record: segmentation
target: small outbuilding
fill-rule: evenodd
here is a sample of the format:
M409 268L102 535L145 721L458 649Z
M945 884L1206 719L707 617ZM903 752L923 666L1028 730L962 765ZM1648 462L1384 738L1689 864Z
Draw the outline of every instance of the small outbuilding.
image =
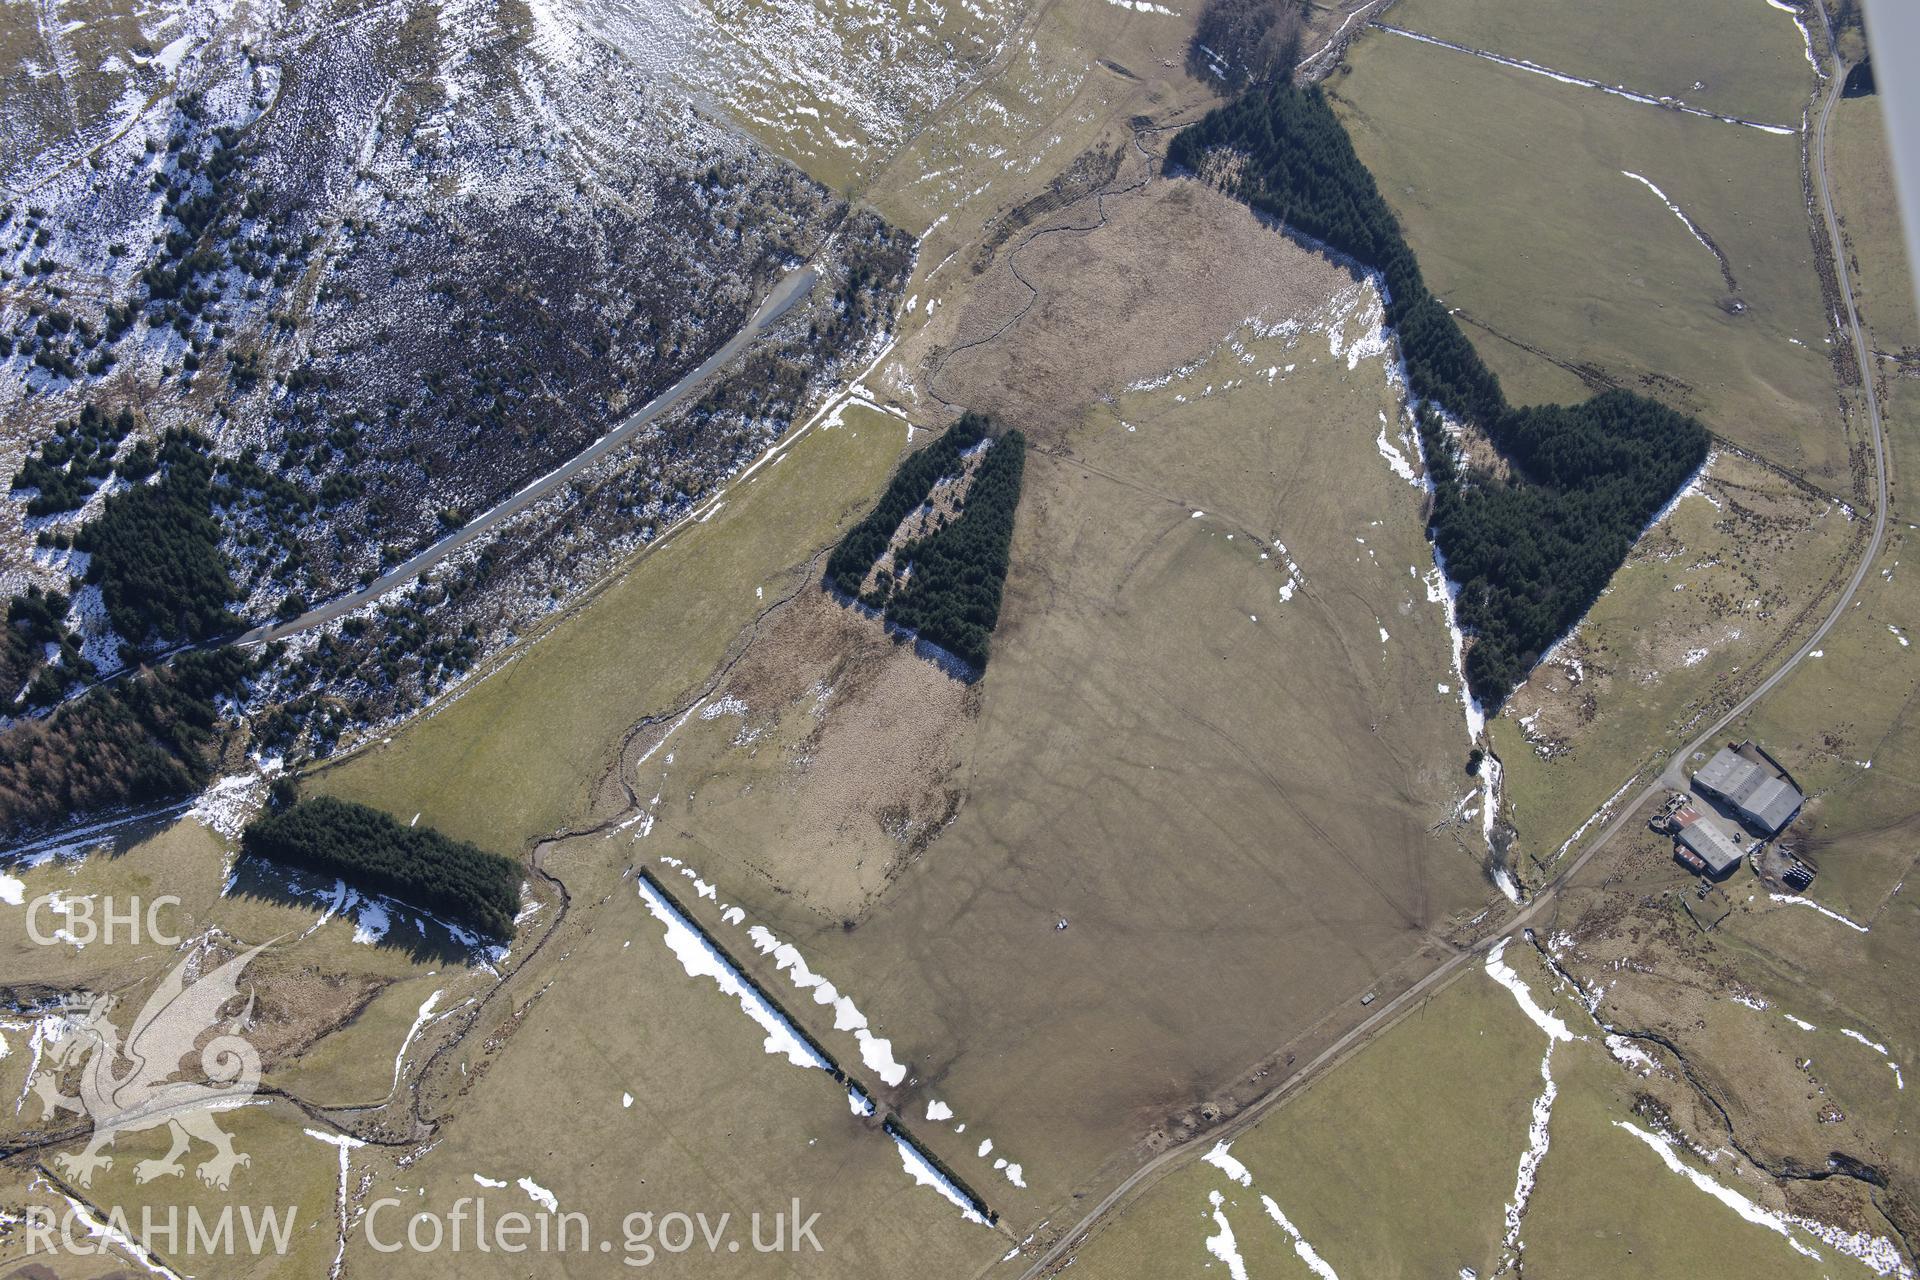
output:
M1714 879L1723 877L1739 864L1745 854L1740 843L1717 825L1714 820L1687 806L1676 814L1676 855L1689 867Z
M1725 746L1694 775L1694 784L1704 793L1731 806L1755 830L1767 836L1775 835L1796 815L1805 799L1782 769L1751 743Z

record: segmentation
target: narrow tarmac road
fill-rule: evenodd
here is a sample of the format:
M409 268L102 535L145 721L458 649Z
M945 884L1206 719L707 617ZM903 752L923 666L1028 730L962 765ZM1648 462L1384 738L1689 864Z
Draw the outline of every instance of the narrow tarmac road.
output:
M748 322L708 359L575 456L354 593L331 600L285 622L258 626L240 636L235 643L249 645L270 643L328 623L415 579L454 553L569 482L682 401L807 296L817 281L817 272L809 265L787 275L775 285Z

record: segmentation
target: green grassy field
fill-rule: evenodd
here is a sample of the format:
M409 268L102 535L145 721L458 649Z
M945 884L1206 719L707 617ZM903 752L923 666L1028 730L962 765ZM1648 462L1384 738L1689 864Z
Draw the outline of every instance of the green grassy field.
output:
M1835 108L1828 159L1844 235L1851 251L1852 283L1857 307L1879 350L1894 353L1920 344L1920 319L1916 319L1912 276L1906 266L1882 108L1878 97L1843 99Z
M1519 346L1511 337L1501 337L1478 325L1466 324L1463 329L1484 363L1496 373L1510 402L1522 405L1549 403L1576 403L1589 397L1594 391L1581 377L1536 351Z
M1113 1280L1199 1273L1208 1257L1203 1240L1218 1230L1205 1210L1211 1189L1231 1197L1225 1211L1252 1275L1308 1275L1258 1197L1268 1195L1336 1273L1382 1278L1458 1274L1462 1266L1490 1275L1498 1261L1503 1205L1513 1192L1514 1166L1526 1140L1529 1106L1540 1088L1538 1068L1545 1037L1522 1015L1509 993L1477 973L1445 988L1383 1036L1232 1142L1231 1155L1246 1165L1254 1185L1242 1189L1214 1165L1194 1161L1158 1183L1079 1251L1073 1272Z
M187 818L154 833L87 856L18 872L24 907L0 906L0 962L13 983L119 993L123 1030L155 984L180 961L181 947L145 933L133 940L123 925L115 936L75 934L88 945L37 942L28 931L28 911L34 901L56 891L67 900L91 899L96 927L110 903L119 911L169 895L180 901L160 908L154 918L163 933L194 947L211 931L240 945L269 944L242 977L261 992L263 1029L255 1044L267 1059L264 1079L319 1104L372 1104L386 1097L394 1079L394 1060L424 999L440 990L439 1008L449 1008L491 980L465 965L463 952L429 946L403 913L395 913L387 934L393 946L355 939L360 930L353 913L321 921L324 903L282 893L280 876L242 872L240 891L222 895L228 851L219 835ZM0 1085L17 1097L31 1063L25 1054L0 1055ZM35 923L43 935L70 922L44 908ZM6 1033L17 1049L25 1033ZM32 1123L38 1115L22 1113L20 1122Z
M314 789L385 809L406 821L414 814L451 835L510 854L586 815L593 786L613 760L625 732L648 714L666 713L715 669L743 627L781 595L809 585L804 567L810 552L826 547L881 487L906 439L899 421L856 406L844 414L844 426L811 432L729 495L716 514L635 560L628 569L490 676L400 733L315 778Z
M89 1215L98 1222L114 1209L139 1234L144 1212L158 1224L175 1223L172 1239L162 1230L142 1240L153 1253L180 1275L235 1277L311 1277L327 1275L339 1244L339 1150L302 1133L304 1115L281 1102L219 1113L219 1124L251 1162L235 1171L230 1189L202 1185L192 1168L211 1152L196 1142L182 1176L136 1181L137 1160L162 1157L168 1145L164 1130L125 1135L117 1145L113 1168L98 1172L85 1192ZM0 1267L24 1263L8 1274L119 1277L151 1274L145 1260L119 1248L92 1254L99 1247L82 1222L75 1219L72 1236L85 1253L65 1249L57 1226L72 1204L42 1177L30 1176L21 1184L0 1183L11 1210L40 1205L55 1214L54 1252L28 1251L29 1237L17 1228L0 1237ZM270 1209L290 1225L284 1252L265 1234L257 1247L249 1242L243 1215ZM190 1212L211 1229L228 1210L233 1213L232 1246L195 1244L189 1233Z
M1786 641L1811 629L1825 609L1813 609L1812 586L1845 575L1859 530L1832 504L1813 498L1757 464L1723 452L1713 462L1701 496L1685 497L1657 529L1645 536L1556 659L1538 668L1491 725L1496 750L1506 764L1505 791L1523 859L1546 860L1638 767L1677 749L1787 651Z
M1505 1222L1537 1097L1547 1037L1477 965L1232 1143L1230 1153L1252 1177L1246 1188L1213 1164L1189 1161L1124 1209L1075 1254L1073 1272L1108 1279L1209 1273L1209 1239L1219 1235L1208 1195L1217 1191L1248 1275L1310 1275L1266 1211L1261 1197L1269 1197L1334 1273L1372 1277L1501 1274ZM1523 941L1515 940L1504 956L1536 1001L1577 1037L1556 1045L1549 1064L1555 1087L1544 1151L1519 1229L1525 1267L1538 1274L1569 1277L1747 1275L1767 1277L1866 1276L1869 1269L1799 1227L1794 1242L1822 1255L1817 1263L1768 1226L1750 1221L1683 1178L1620 1122L1650 1126L1634 1109L1637 1096L1671 1087L1668 1077L1643 1078L1609 1057L1589 1019ZM1710 1163L1683 1152L1676 1158L1766 1213L1796 1212L1835 1222L1837 1198L1789 1201L1725 1152ZM1779 1022L1779 1018L1724 1003L1726 1019ZM1844 1052L1830 1039L1819 1042L1822 1056Z
M876 175L867 194L890 220L928 236L922 266L932 268L954 249L977 246L990 219L1034 196L1079 155L1096 146L1124 148L1131 131L1120 124L1133 114L1164 114L1188 102L1207 102L1206 91L1165 64L1181 65L1191 21L1158 13L1131 13L1104 0L1068 0L1037 11L1029 39L1018 43L979 84L951 102ZM971 272L965 253L946 270L960 275Z
M1825 356L1827 328L1802 197L1798 140L1637 104L1377 30L1362 37L1349 52L1353 73L1330 82L1340 113L1405 231L1435 292L1476 322L1697 413L1711 428L1822 485L1845 492L1852 484ZM1715 255L1630 171L1659 187L1720 247L1738 287L1730 292ZM1745 308L1736 314L1722 307L1735 294Z
M1728 728L1730 737L1754 737L1777 755L1811 797L1792 829L1795 844L1805 845L1822 871L1816 897L1860 918L1870 917L1905 874L1913 856L1902 834L1919 807L1920 765L1910 722L1914 695L1920 691L1920 653L1900 639L1920 623L1920 605L1903 568L1894 568L1912 537L1901 529L1878 564L1894 576L1869 575L1856 604L1822 642L1820 659L1809 659L1740 722Z
M188 818L78 856L8 873L18 880L22 906L0 905L0 964L24 1000L52 992L110 992L118 1002L108 1017L127 1036L159 981L211 940L233 949L266 943L239 980L252 1012L244 1035L262 1057L262 1085L317 1105L376 1105L387 1097L419 1006L436 991L441 1009L451 1009L491 985L492 977L452 951L417 948L408 916L395 914L391 946L360 940L353 915L322 920L320 903L284 896L271 874L267 893L245 889L223 895L229 849L219 834ZM116 1142L112 1167L98 1173L86 1194L95 1206L118 1207L128 1215L136 1236L185 1274L217 1276L318 1275L328 1272L337 1244L338 1152L303 1133L317 1121L293 1105L264 1098L220 1115L220 1123L251 1162L234 1172L230 1190L208 1188L189 1169L182 1178L138 1182L136 1165L166 1153L165 1131L130 1133ZM190 1257L178 1239L144 1235L141 1211L218 1214L224 1205L294 1207L298 1219L286 1254ZM36 941L28 932L28 911L36 900L56 891L69 901L89 900L98 926L109 906L120 913L168 894L180 900L154 915L163 937L140 936L84 937L85 927L43 912L37 927L70 926L88 945ZM23 1104L4 1113L7 1139L37 1138L50 1127L30 1089L32 1071L46 1065L23 1026L1 1028L0 1091ZM38 1159L60 1174L55 1156L79 1150L77 1141L41 1150ZM212 1153L197 1143L187 1158L191 1167Z
M1911 569L1914 471L1909 461L1920 449L1920 395L1892 358L1881 357L1880 383L1891 467L1892 504L1888 542L1852 607L1823 644L1823 658L1804 664L1738 727L1778 750L1812 798L1796 829L1818 857L1821 873L1816 895L1863 919L1879 911L1912 862L1909 835L1920 807L1920 765L1909 721L1920 677L1909 642L1920 623L1920 603ZM1830 153L1835 195L1871 348L1894 355L1920 342L1907 264L1901 247L1877 100L1844 101L1837 107Z
M728 4L697 0L678 11L664 40L649 16L641 16L632 35L643 63L656 61L668 43L674 71L698 101L709 102L764 145L792 161L822 183L844 192L860 185L947 106L949 97L982 73L1028 15L1020 0L987 0L961 5L922 6L906 0L875 4L852 0L821 0L789 6ZM624 14L608 22L615 45L627 43Z
M1646 1125L1630 1114L1631 1078L1601 1053L1578 1044L1574 1052L1556 1053L1554 1067L1562 1088L1552 1118L1552 1147L1543 1164L1524 1230L1527 1268L1543 1275L1590 1278L1626 1275L1680 1279L1706 1275L1736 1275L1759 1278L1867 1276L1867 1268L1827 1253L1819 1263L1792 1250L1780 1234L1748 1221L1668 1169L1644 1141L1616 1126L1621 1120ZM1728 1178L1728 1170L1682 1155L1683 1160L1749 1199L1763 1203L1769 1198L1755 1181ZM1803 1247L1819 1243L1802 1234Z
M1390 24L1656 97L1667 96L1718 113L1790 126L1798 124L1815 76L1792 14L1744 0L1704 0L1679 6L1652 0L1599 0L1595 3L1544 5L1505 0L1404 0L1385 16Z

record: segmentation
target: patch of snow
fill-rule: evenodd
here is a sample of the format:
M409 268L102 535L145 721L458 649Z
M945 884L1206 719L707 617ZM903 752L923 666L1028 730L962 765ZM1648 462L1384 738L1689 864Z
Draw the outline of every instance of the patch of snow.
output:
M719 700L709 703L699 712L699 718L703 721L710 721L725 715L745 717L749 709L745 702L731 695L723 695Z
M918 1185L930 1187L960 1210L966 1220L982 1225L988 1225L987 1221L974 1207L956 1185L936 1168L915 1148L899 1135L890 1131L890 1135L896 1143L904 1169Z
M1513 968L1505 963L1503 955L1512 938L1503 938L1489 951L1485 966L1487 974L1511 992L1523 1011L1531 1021L1549 1036L1550 1041L1569 1041L1574 1038L1564 1020L1542 1008L1536 1001L1529 987Z
M1220 1141L1202 1160L1220 1169L1230 1178L1243 1187L1250 1187L1252 1183L1250 1172L1240 1160L1230 1154L1230 1142Z
M1270 1219L1291 1238L1296 1255L1318 1280L1339 1280L1337 1273L1316 1251L1270 1196L1262 1194L1261 1198L1262 1204Z
M1212 1217L1218 1232L1206 1239L1205 1246L1208 1253L1225 1264L1232 1280L1249 1280L1249 1274L1245 1261L1239 1252L1234 1234L1223 1210L1224 1199L1220 1191L1209 1191L1209 1202L1212 1207Z
M120 1248L147 1270L167 1280L183 1280L179 1274L167 1267L127 1232L114 1225L115 1215L110 1215L103 1221L80 1201L61 1193L71 1208L73 1221L79 1224L89 1236ZM102 1246L94 1246L96 1251Z
M1865 933L1870 932L1869 926L1861 924L1833 911L1818 903L1801 896L1773 892L1768 895L1772 901L1809 907L1828 917L1858 932Z
M1549 1029L1549 1042L1539 1067L1544 1089L1532 1104L1527 1147L1520 1157L1513 1197L1504 1207L1505 1230L1503 1244L1508 1256L1517 1259L1521 1253L1520 1232L1530 1198L1537 1181L1538 1170L1550 1145L1549 1125L1553 1104L1557 1096L1557 1086L1551 1075L1550 1066L1555 1040Z
M1485 801L1482 818L1483 837L1490 854L1494 849L1495 827L1501 802L1501 788L1504 776L1504 768L1500 761L1490 753L1482 758L1481 764Z
M383 939L391 928L391 917L386 907L377 901L367 901L356 914L356 923L353 941L358 944L371 945Z
M1816 1261L1822 1260L1817 1252L1800 1243L1793 1235L1788 1220L1756 1204L1737 1191L1727 1187L1683 1162L1668 1139L1624 1120L1615 1120L1614 1125L1639 1139L1655 1152L1671 1171L1688 1179L1699 1189L1730 1208L1746 1221L1776 1232L1782 1236L1795 1251Z
M342 1270L349 1226L348 1201L348 1186L351 1150L366 1145L363 1141L344 1134L332 1134L309 1128L303 1130L306 1135L324 1143L337 1147L339 1152L339 1178L337 1194L337 1210L339 1225L339 1241L329 1274L336 1280Z
M691 978L710 977L724 994L737 998L743 1011L766 1031L764 1046L766 1053L785 1056L792 1065L831 1071L830 1065L779 1012L746 983L729 961L710 945L646 879L637 879L637 890L655 918L665 926L664 940Z
M176 75L180 64L193 44L192 37L184 35L170 42L155 55L151 61L169 75Z
M1871 1039L1859 1031L1849 1028L1842 1028L1840 1033L1844 1036L1872 1049L1883 1057L1888 1056L1889 1051L1885 1045Z
M265 762L256 772L226 776L210 784L195 800L188 813L193 819L230 840L237 839L264 800L268 780L282 771L281 762L276 758Z
M834 984L810 970L797 948L781 940L762 925L754 925L749 930L749 937L757 950L774 958L777 969L786 973L795 987L801 990L811 990L816 1003L834 1007L836 1031L852 1031L858 1042L863 1063L890 1086L898 1086L906 1077L906 1067L894 1058L890 1041L872 1034L868 1018L849 996L842 995Z
M1457 677L1470 740L1478 744L1485 732L1485 714L1464 679L1465 636L1458 622L1457 607L1458 586L1446 575L1444 555L1436 545L1433 549L1434 568L1423 578L1428 602L1442 605L1451 643L1452 671Z
M1714 253L1713 246L1689 215L1663 191L1649 179L1640 174L1622 169L1620 172L1625 176L1642 184L1658 198L1682 223L1690 234L1704 247Z
M1810 66L1820 79L1826 79L1826 73L1820 65L1814 54L1811 34L1802 11L1797 7L1778 0L1766 0L1770 7L1790 13L1803 39L1803 51Z
M430 1018L443 992L435 989L419 1007L415 1018L395 1055L392 1091L398 1092L406 1052L421 1029Z
M1604 1039L1610 1056L1642 1077L1651 1075L1660 1068L1657 1060L1626 1037L1609 1032Z
M1636 774L1625 783L1597 810L1584 821L1553 854L1556 859L1565 853L1597 821L1603 821L1610 818L1613 807L1638 778Z
M1677 99L1654 97L1597 81L1565 74L1524 59L1513 58L1455 43L1401 28L1377 24L1380 29L1402 37L1482 58L1510 68L1541 76L1567 85L1591 89L1631 101L1783 136L1795 136L1799 129L1723 115L1685 104Z

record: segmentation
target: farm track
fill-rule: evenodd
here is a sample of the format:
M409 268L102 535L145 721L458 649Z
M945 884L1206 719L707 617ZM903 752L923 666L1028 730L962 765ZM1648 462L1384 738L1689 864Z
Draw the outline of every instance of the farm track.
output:
M1538 921L1572 880L1630 823L1609 821L1573 859L1493 933L1447 959L1343 1035L1227 1123L1162 1152L1113 1189L1024 1271L1021 1280L1036 1280L1052 1272L1116 1209L1217 1142L1231 1141L1326 1070L1347 1060L1483 957L1495 942ZM1684 762L1782 682L1823 640L1850 606L1883 548L1887 523L1888 492L1886 447L1878 397L1867 358L1870 349L1859 319L1833 199L1826 157L1827 136L1849 67L1836 58L1826 97L1808 141L1818 179L1822 218L1836 269L1858 367L1875 463L1874 522L1858 562L1832 609L1804 642L1766 678L1672 757L1651 782L1622 804L1607 804L1588 821L1599 822L1609 814L1628 815L1666 788L1684 786Z

